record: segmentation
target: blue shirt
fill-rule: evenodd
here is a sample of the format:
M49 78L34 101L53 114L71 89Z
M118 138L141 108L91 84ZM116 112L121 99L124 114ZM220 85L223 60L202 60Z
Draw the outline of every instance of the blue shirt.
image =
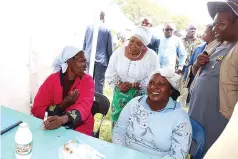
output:
M164 37L160 39L159 52L158 54L160 58L160 63L161 67L171 67L175 68L176 66L176 62L178 56L179 62L179 64L178 65L180 70L182 70L184 65L185 65L185 61L187 57L187 53L183 44L182 40L179 38L175 36L172 36L169 38Z
M185 81L188 75L188 70L190 66L191 67L196 61L198 56L202 53L203 53L204 50L207 45L207 43L204 43L200 45L195 48L194 51L191 56L188 64L185 68L184 77L184 79ZM192 75L189 75L191 77L189 78L193 80L194 76L192 78Z
M107 27L103 24L102 23L99 27L97 42L96 54L95 61L100 63L106 66L108 65L111 54L112 56L113 49L112 36L110 30L106 28ZM86 58L89 65L90 61L90 60L92 48L92 44L94 27L93 26L89 26L86 31L85 34L84 43L83 48L86 54Z
M181 107L179 103L170 98L165 108L159 111L153 111L146 102L148 96L144 95L133 99L124 107L116 124L114 128L112 137L113 143L119 144L135 150L155 155L161 158L164 157L170 159L174 158L179 159L185 159L190 147L192 135L192 130L189 118L187 113Z
M158 55L159 43L160 45L160 40L154 36L153 35L150 43L147 47L151 49L157 53Z

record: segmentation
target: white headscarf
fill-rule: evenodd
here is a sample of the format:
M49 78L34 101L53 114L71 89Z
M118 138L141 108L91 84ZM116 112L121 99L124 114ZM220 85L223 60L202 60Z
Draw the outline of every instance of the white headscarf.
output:
M83 51L83 49L79 49L72 46L66 46L61 53L55 60L53 64L54 73L55 72L59 72L62 68L62 73L65 73L68 67L67 60L68 60L73 57L78 53L81 51Z
M181 76L176 73L175 74L175 69L168 67L164 68L160 68L152 72L152 74L150 78L150 80L152 76L156 74L159 74L167 79L174 89L178 90L179 91L180 86L180 82Z
M149 29L149 28L142 26L138 27L136 27L133 32L131 36L133 36L137 38L146 46L151 42L152 35Z

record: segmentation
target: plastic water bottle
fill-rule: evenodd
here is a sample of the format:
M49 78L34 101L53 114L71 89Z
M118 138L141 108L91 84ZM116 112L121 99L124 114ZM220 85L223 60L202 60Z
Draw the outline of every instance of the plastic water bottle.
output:
M16 155L15 153L16 159L30 159L32 155L32 132L31 132L27 123L21 123L15 135L16 151Z

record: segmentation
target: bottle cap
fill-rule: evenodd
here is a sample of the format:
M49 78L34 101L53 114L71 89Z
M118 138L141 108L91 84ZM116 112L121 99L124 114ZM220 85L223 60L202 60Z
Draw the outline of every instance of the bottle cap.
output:
M28 127L28 124L23 122L23 123L20 124L20 127L24 128Z

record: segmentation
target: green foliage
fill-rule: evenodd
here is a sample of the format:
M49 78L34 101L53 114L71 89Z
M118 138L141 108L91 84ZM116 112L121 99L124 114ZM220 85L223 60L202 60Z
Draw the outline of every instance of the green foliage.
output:
M187 26L189 22L189 18L185 16L179 15L171 15L171 13L166 9L160 6L159 5L157 1L147 0L115 0L115 1L120 7L125 15L136 25L140 25L141 21L146 17L147 18L151 18L154 26L168 22L173 21L178 29L186 29Z
M189 23L189 18L185 16L178 15L174 15L172 18L172 20L175 24L177 29L181 30L185 30L187 27Z
M171 17L169 12L165 9L159 6L157 2L158 1L140 0L115 0L116 2L120 7L124 13L135 25L139 25L141 22L143 18L148 17L146 18L151 18L153 22L153 25L156 25L161 24L167 21Z

